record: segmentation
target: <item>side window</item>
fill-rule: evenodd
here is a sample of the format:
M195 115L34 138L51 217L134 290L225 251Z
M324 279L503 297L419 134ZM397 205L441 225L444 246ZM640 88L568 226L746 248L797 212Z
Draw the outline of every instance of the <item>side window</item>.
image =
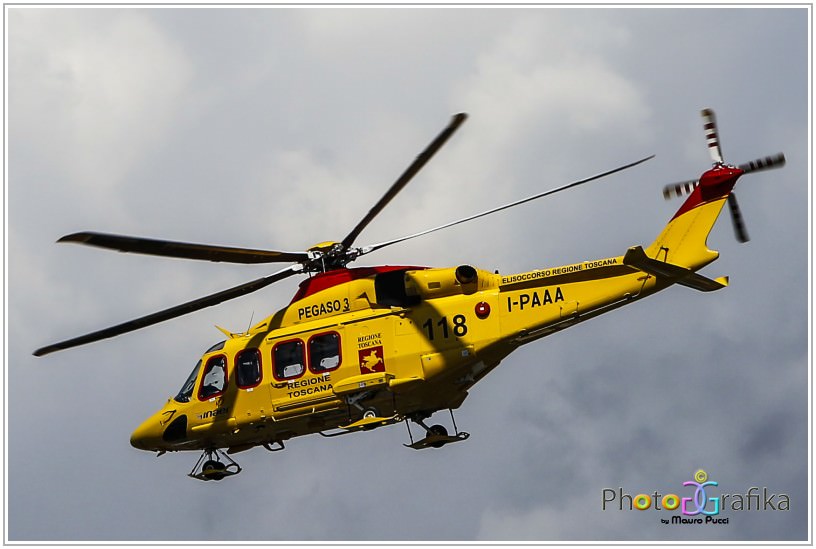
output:
M235 363L236 369L236 376L237 386L242 389L246 389L255 387L260 384L262 378L261 357L261 352L257 349L249 349L241 351L237 354Z
M273 350L273 372L276 379L284 380L301 376L304 372L305 368L304 345L301 340L292 340L286 342L278 343Z
M341 360L340 337L338 333L334 332L316 335L310 338L308 342L309 364L312 371L318 373L333 370L339 367Z
M223 355L218 355L210 358L205 365L200 389L199 390L199 400L207 400L219 396L223 393L226 387L227 377L226 357Z

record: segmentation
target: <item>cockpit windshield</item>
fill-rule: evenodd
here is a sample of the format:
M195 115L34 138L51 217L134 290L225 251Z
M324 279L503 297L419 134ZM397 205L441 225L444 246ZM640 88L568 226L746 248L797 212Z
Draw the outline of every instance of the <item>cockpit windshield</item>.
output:
M225 347L226 340L223 340L211 346L205 353L206 354L219 350L221 350Z
M199 360L189 376L178 394L174 398L177 402L186 403L190 401L198 374L202 364L202 360Z
M178 394L174 398L177 402L186 403L190 401L193 393L198 375L202 365L202 360L200 359L189 376ZM212 352L223 349L226 342L226 339L215 344L205 351L205 355Z

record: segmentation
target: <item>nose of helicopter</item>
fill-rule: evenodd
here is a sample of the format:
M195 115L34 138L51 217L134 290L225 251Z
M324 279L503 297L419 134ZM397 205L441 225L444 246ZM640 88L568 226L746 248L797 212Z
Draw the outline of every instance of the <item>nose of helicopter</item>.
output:
M139 425L133 432L130 438L131 445L135 448L148 451L164 451L176 449L187 442L188 416L175 400L169 399L167 404Z
M155 416L154 416L141 423L131 435L130 442L133 447L141 450L154 451L159 450L162 440L162 435L163 427Z
M187 437L188 419L186 414L174 410L161 410L142 423L131 435L130 442L134 448L150 451L163 451L177 449L187 443Z

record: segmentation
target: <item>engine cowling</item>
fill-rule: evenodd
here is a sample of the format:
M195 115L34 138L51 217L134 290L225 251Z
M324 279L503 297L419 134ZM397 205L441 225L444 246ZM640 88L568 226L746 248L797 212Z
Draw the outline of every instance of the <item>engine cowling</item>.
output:
M469 265L461 265L455 268L433 269L417 271L406 271L405 276L406 295L419 297L423 299L443 297L454 295L470 294L478 290L480 277L477 269Z

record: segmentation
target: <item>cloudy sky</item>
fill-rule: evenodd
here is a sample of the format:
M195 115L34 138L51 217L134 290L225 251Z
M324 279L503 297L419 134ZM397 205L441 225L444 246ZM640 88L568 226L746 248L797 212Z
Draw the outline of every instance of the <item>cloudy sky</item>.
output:
M8 540L467 540L801 540L808 537L808 222L809 12L807 8L274 9L46 8L7 7L7 189L6 535ZM185 476L199 455L181 452L157 457L129 446L130 431L178 390L201 352L220 338L214 323L237 332L287 303L299 282L294 278L247 297L131 334L40 358L30 353L41 346L129 319L269 274L270 267L217 264L119 254L53 242L64 234L86 230L291 251L345 235L455 112L471 117L435 159L359 238L361 245L401 236L655 154L655 160L583 188L368 255L363 264L465 264L512 273L621 254L631 245L650 243L681 203L662 200L662 185L696 177L710 166L698 111L716 109L725 159L736 164L784 150L788 166L742 179L737 191L752 241L738 245L726 216L714 229L708 245L722 254L703 274L732 277L729 288L709 295L678 287L520 349L477 386L457 414L457 425L473 435L465 443L419 453L400 446L408 436L402 425L330 440L315 436L292 440L283 453L255 449L236 456L245 471L222 483L201 483ZM745 494L751 485L790 497L789 511L723 511L727 525L663 525L664 513L601 509L604 488L631 494L678 491L702 467L724 494Z

